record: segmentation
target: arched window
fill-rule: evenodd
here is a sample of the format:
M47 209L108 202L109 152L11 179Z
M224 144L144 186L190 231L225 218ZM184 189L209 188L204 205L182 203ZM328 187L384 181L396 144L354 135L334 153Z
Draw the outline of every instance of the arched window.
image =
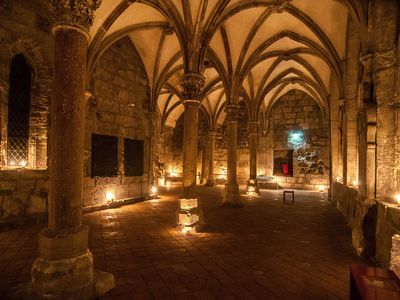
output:
M11 166L15 165L26 166L28 159L29 122L30 109L31 87L31 70L25 58L22 54L18 54L13 59L10 66L10 80L8 104L8 119L7 142L7 164Z

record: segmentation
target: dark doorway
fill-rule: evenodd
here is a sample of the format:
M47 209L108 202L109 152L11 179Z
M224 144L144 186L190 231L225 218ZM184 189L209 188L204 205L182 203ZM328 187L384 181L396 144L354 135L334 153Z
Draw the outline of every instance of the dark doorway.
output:
M292 177L293 175L293 150L274 150L274 164L273 175Z

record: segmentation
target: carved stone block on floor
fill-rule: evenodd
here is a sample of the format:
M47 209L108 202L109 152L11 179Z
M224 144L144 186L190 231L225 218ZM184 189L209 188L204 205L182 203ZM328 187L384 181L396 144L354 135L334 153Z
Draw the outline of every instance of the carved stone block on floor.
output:
M203 215L199 205L198 199L194 198L188 199L182 197L179 201L179 210L177 215L177 219L178 229L182 231L183 234L191 233L195 233L199 231L203 224Z

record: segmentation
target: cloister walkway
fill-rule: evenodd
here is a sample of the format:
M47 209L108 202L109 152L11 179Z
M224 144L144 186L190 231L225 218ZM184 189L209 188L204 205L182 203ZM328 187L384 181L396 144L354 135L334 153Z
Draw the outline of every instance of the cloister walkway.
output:
M208 225L200 235L184 236L174 228L176 221L177 199L180 189L172 187L169 191L161 191L160 199L84 215L84 222L90 226L90 248L94 256L95 268L114 273L117 287L101 299L348 299L349 292L348 277L349 264L365 262L354 254L351 245L351 233L341 215L326 199L326 193L296 191L295 205L282 205L282 191L262 191L262 196L257 198L244 197L245 208L219 208L222 195L222 187L199 187L199 193ZM30 268L37 255L37 234L44 225L40 224L26 228L0 233L0 298L4 298L9 288L30 278Z

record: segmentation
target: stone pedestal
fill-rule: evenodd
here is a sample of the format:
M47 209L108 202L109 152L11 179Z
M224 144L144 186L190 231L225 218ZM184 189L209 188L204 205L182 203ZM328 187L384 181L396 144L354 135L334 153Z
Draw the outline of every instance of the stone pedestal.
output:
M213 186L215 185L214 168L215 147L216 132L214 131L210 131L209 134L209 172L208 177L206 182L206 186Z
M239 187L237 183L237 121L238 105L228 105L227 109L228 117L228 132L227 171L227 183L226 183L224 196L222 204L223 206L232 207L239 207L243 206L240 195L239 191Z
M260 195L260 191L259 186L257 179L249 179L247 183L247 186L246 195L251 196L258 196Z
M182 233L187 234L192 234L197 232L201 229L204 224L203 215L201 208L200 208L198 199L194 198L195 199L190 199L180 198L179 201L179 210L177 215L177 219L178 229L182 231Z
M39 236L39 256L34 263L31 271L33 291L38 295L51 298L69 298L90 299L93 295L94 288L93 271L93 258L91 253L88 249L87 240L88 242L88 228L84 225L79 231L72 233L65 233L55 232L48 229L43 229Z

